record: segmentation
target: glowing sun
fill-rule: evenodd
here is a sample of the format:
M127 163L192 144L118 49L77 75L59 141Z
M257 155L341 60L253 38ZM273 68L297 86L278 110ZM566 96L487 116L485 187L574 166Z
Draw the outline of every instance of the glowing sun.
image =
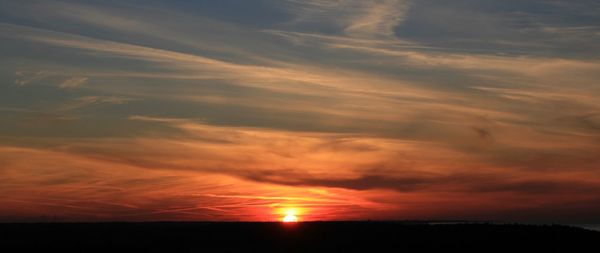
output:
M298 217L296 215L294 210L290 210L288 211L287 211L285 216L283 217L282 221L286 223L293 223L298 222Z
M283 219L283 222L297 222L298 220L298 219L295 215L291 214L286 215Z

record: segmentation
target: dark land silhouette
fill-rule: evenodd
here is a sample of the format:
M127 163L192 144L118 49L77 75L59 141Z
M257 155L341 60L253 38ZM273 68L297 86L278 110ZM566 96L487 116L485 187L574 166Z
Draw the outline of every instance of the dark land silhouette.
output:
M0 252L203 252L421 252L429 250L472 252L519 252L527 249L533 252L600 252L600 232L573 227L554 225L482 224L442 224L403 222L304 222L295 224L248 222L149 222L145 223L14 223L0 224Z

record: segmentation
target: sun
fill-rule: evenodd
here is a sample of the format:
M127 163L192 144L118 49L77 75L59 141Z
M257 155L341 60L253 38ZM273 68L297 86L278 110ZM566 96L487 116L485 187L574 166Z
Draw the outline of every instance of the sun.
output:
M298 217L296 215L296 211L294 210L288 210L282 220L285 223L293 223L298 222Z
M283 219L283 222L288 223L298 222L298 220L297 216L296 216L292 214L290 214L286 215Z

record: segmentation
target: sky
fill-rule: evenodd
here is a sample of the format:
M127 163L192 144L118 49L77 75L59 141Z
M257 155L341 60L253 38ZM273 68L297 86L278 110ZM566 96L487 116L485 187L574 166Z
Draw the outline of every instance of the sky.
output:
M138 0L22 1L0 0L0 221L276 221L292 211L302 220L482 220L528 222L600 223L600 3L595 0L220 0Z

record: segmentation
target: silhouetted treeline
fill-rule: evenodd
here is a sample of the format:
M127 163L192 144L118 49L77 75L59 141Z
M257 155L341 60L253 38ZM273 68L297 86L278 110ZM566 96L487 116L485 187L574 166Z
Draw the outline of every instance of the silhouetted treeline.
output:
M525 250L532 252L600 252L600 233L579 228L555 225L551 226L477 224L438 224L434 225L413 223L383 222L313 222L293 224L267 223L178 223L53 223L31 224L0 224L0 252L7 252L110 252L330 252L421 252L427 250L459 250L463 252L519 252Z

